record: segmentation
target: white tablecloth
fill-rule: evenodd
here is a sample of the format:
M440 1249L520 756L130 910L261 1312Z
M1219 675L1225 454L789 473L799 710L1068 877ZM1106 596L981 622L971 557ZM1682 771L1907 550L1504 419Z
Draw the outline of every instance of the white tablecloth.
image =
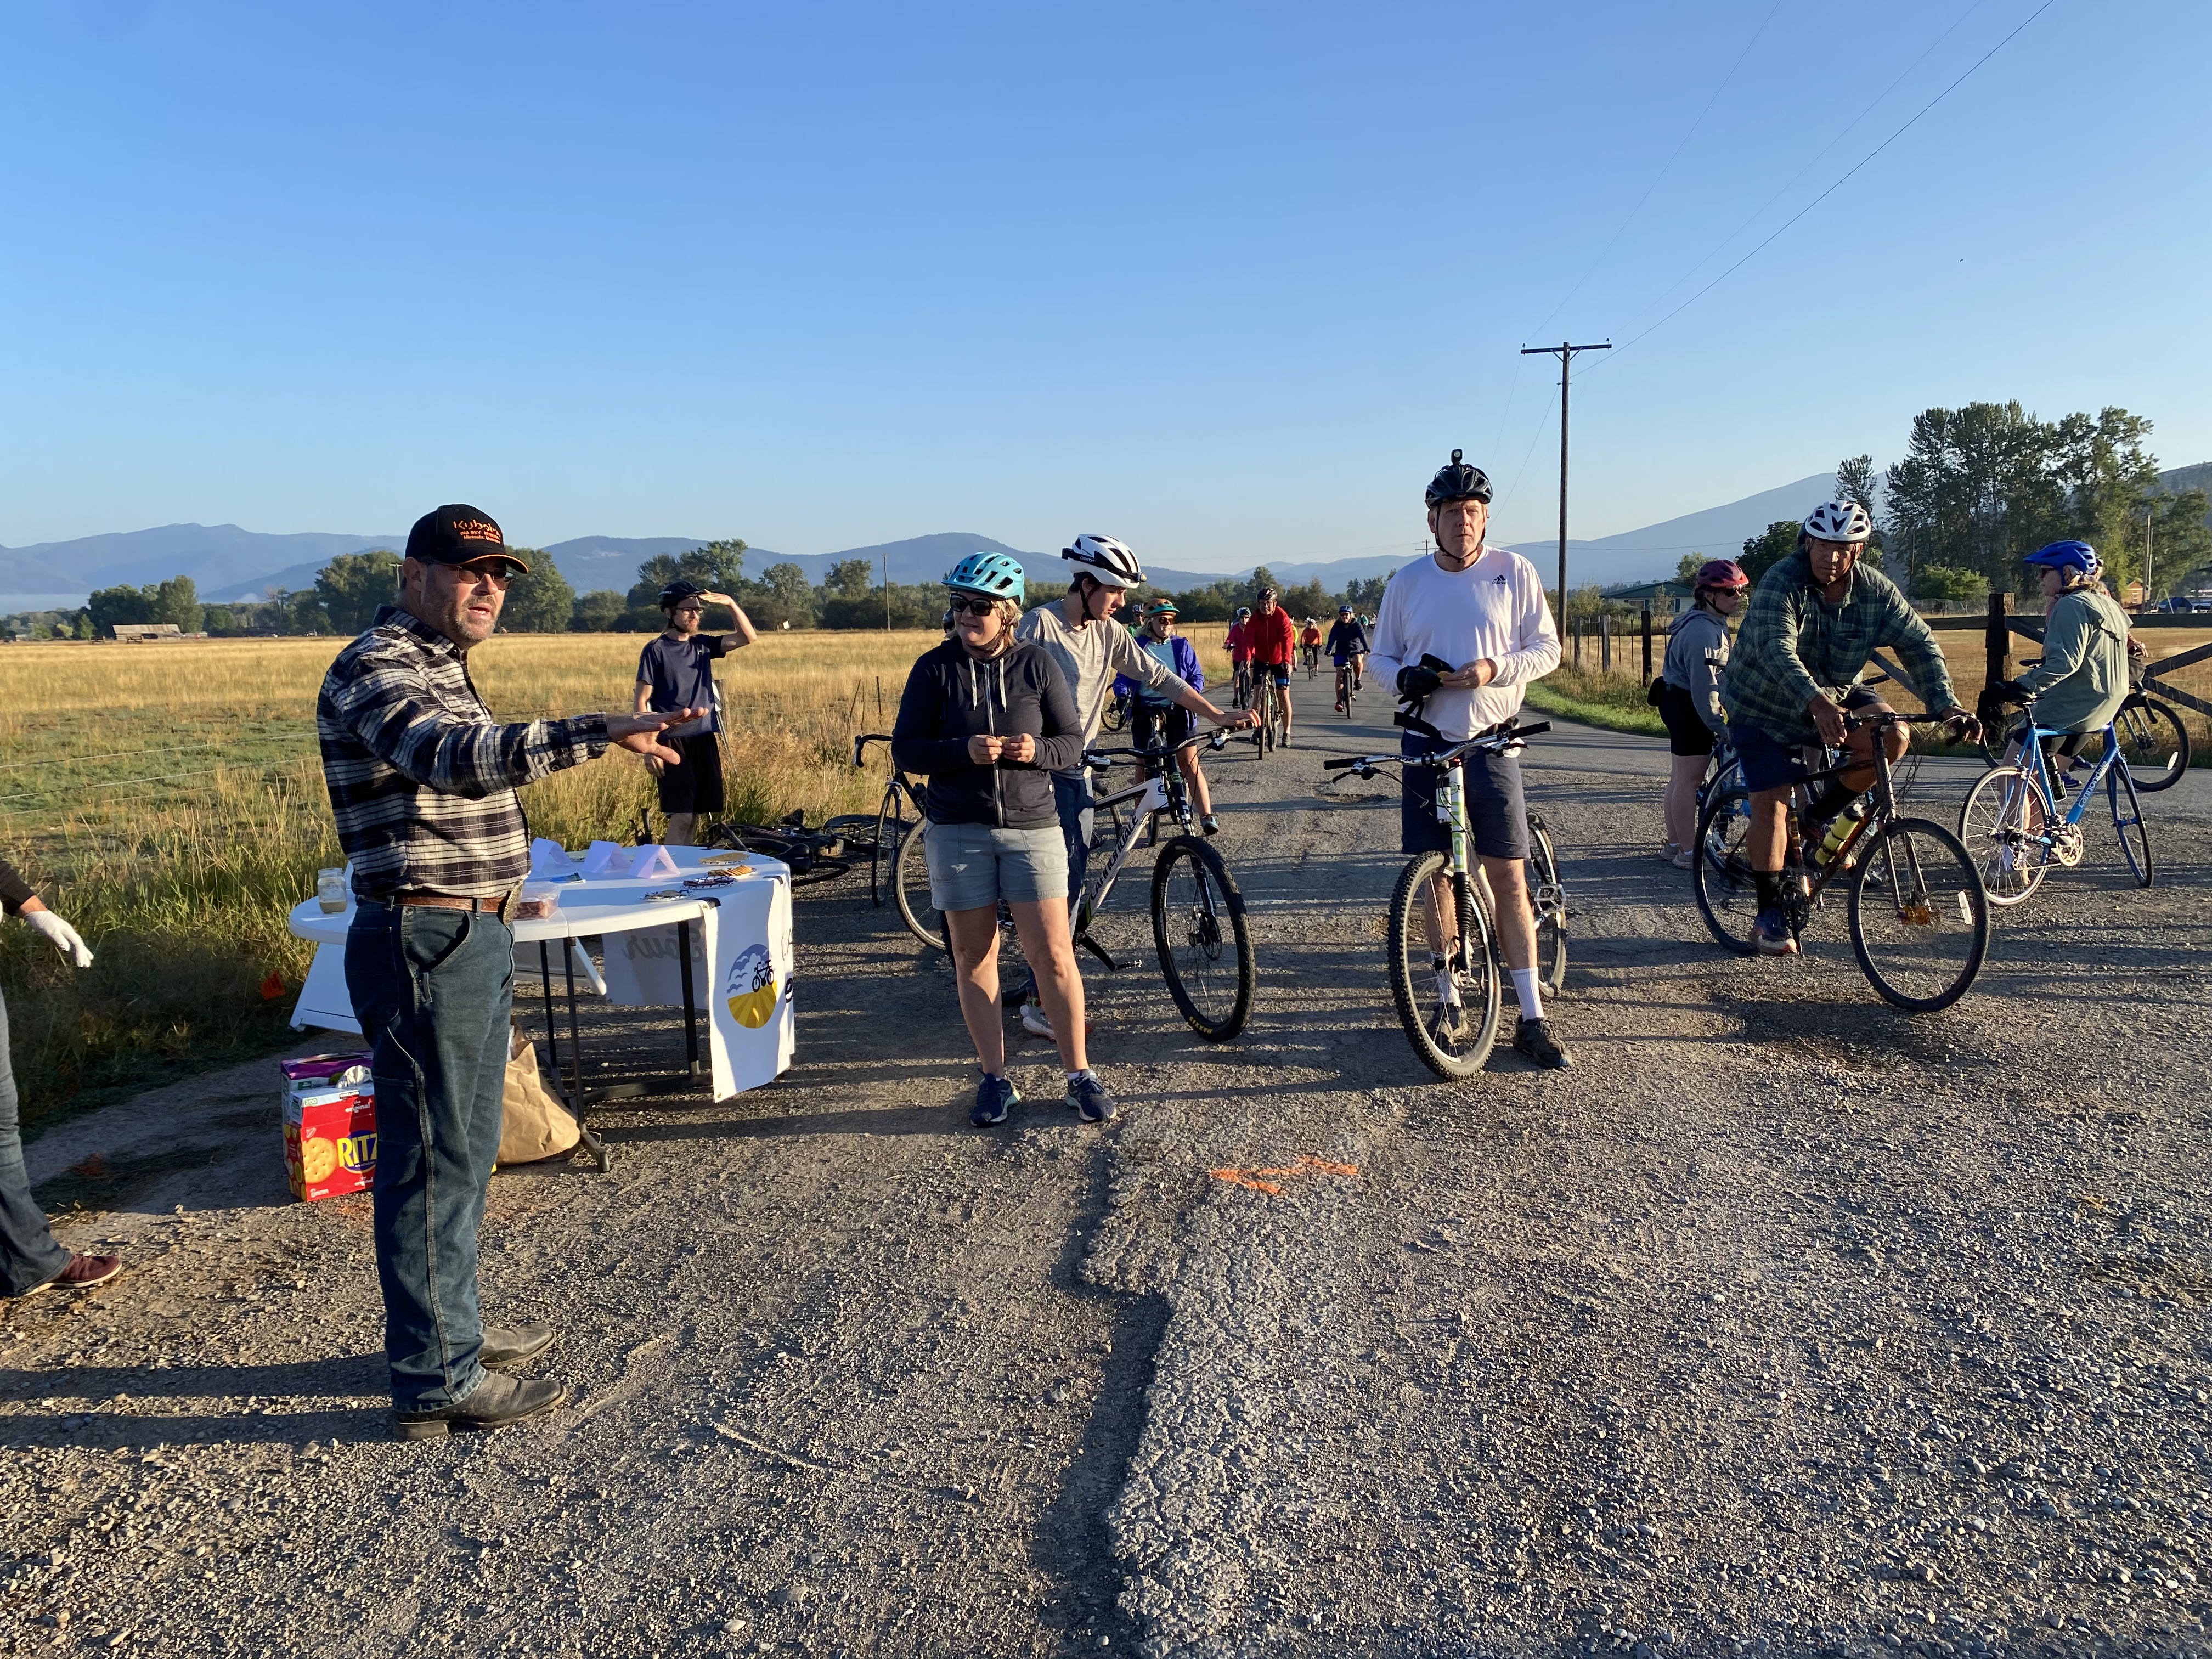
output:
M514 922L519 997L538 991L538 951L529 947L556 940L570 951L592 936L602 939L606 998L621 1006L681 1006L682 995L675 922L691 921L695 1005L707 1012L713 1085L717 1100L767 1084L790 1065L794 1049L791 900L787 868L760 854L748 854L755 876L675 901L647 902L645 893L679 887L684 878L708 872L702 849L671 848L680 874L642 879L597 878L559 884L561 906L552 917ZM345 986L342 949L354 912L325 913L312 897L290 912L289 931L319 945L291 1021L294 1025L360 1032ZM547 957L556 985L562 984L560 951ZM586 955L579 977L597 980Z

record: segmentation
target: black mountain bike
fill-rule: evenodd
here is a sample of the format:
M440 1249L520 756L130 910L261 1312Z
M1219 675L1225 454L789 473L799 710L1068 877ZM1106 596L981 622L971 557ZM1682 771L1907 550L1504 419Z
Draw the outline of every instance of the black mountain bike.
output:
M879 907L888 900L894 902L903 923L917 939L933 949L945 949L941 916L932 903L921 832L926 823L922 790L905 773L892 769L876 815L830 820L824 829L849 823L854 841L868 849L871 902ZM864 734L855 738L854 761L856 769L863 765L867 744L890 743L886 734Z
M1955 834L1929 819L1900 816L1891 765L1879 741L1874 745L1876 782L1861 801L1864 815L1849 819L1841 843L1831 850L1806 847L1808 831L1800 815L1811 787L1867 764L1854 757L1810 774L1793 797L1783 875L1784 911L1794 937L1803 934L1830 886L1845 883L1847 927L1859 964L1877 993L1892 1005L1912 1012L1936 1012L1954 1003L1973 982L1986 954L1990 906L1981 873ZM1740 769L1712 790L1699 819L1692 882L1701 915L1717 940L1739 955L1755 953L1752 929L1760 905L1747 845L1753 818ZM1845 715L1849 728L1935 724L1938 716Z

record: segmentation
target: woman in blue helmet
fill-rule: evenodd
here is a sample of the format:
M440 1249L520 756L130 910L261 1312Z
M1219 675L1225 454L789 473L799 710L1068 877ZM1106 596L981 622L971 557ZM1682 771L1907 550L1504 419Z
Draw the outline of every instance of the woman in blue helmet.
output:
M998 984L998 911L1006 902L1055 1036L1068 1081L1064 1102L1088 1122L1113 1117L1115 1103L1086 1063L1083 990L1069 933L1067 859L1052 775L1079 764L1085 738L1067 682L1049 653L1013 637L1025 584L1021 563L1007 555L987 552L964 557L945 580L953 604L953 635L921 657L909 673L892 733L892 763L902 771L927 775L926 845L933 902L946 918L963 1016L983 1073L970 1119L978 1127L1002 1123L1018 1097L1006 1073L1005 1030Z
M2125 613L2101 584L2101 560L2088 543L2069 539L2050 544L2027 557L2026 563L2039 573L2047 607L2043 655L2039 665L1990 689L2000 697L2014 702L2035 698L2035 723L2043 729L2070 734L2057 744L2060 753L2071 757L2081 745L2081 738L2109 725L2129 693L2129 625Z

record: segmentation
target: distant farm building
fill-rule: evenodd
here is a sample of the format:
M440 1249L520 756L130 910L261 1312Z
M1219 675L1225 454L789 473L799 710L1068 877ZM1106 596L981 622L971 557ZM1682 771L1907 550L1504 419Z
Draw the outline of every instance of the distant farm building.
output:
M180 640L185 637L177 624L171 623L143 624L118 623L113 625L113 637L121 641L149 642Z

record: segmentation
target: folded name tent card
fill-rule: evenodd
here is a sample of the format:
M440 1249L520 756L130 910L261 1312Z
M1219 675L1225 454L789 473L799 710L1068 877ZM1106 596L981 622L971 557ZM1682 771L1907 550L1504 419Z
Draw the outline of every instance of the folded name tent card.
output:
M646 879L659 877L674 877L679 872L674 860L666 848L653 843L628 848L611 841L594 841L586 856L582 868L585 877L621 879Z
M556 840L538 836L531 842L530 876L540 879L558 879L574 877L581 873L577 860L564 849Z

